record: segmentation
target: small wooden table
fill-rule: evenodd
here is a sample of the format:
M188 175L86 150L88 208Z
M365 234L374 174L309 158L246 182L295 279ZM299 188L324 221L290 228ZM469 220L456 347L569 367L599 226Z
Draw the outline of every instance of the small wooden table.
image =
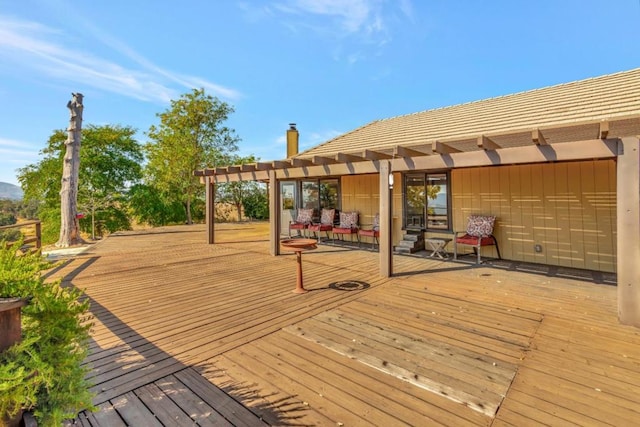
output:
M432 253L428 256L433 257L437 256L441 259L448 259L449 257L448 253L444 249L448 243L453 240L450 238L428 238L424 240L429 246L432 250Z
M302 263L302 251L307 250L312 250L317 248L317 240L313 239L287 239L280 242L281 246L284 250L296 252L297 262L297 279L296 288L291 292L300 294L308 292L303 286Z

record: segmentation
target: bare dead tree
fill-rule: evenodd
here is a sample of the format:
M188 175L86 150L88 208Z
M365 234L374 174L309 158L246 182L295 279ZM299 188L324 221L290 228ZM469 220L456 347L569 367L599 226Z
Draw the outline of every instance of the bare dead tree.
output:
M60 236L56 246L59 247L67 247L84 243L80 235L79 222L77 215L77 200L82 125L83 101L83 95L79 93L72 93L72 100L67 103L67 107L70 111L70 121L68 129L68 136L65 142L66 150L64 158L61 188L61 221Z

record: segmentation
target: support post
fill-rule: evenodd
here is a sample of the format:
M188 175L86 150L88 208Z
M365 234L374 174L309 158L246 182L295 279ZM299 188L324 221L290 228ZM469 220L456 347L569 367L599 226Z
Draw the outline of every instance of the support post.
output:
M215 244L215 183L212 176L206 176L205 179L206 210L205 215L206 215L207 237L208 244Z
M270 251L271 255L276 256L280 254L280 247L279 243L280 237L280 211L279 207L280 191L279 184L276 178L276 170L269 170L269 208L270 216L269 214L270 222Z
M622 138L619 142L619 147L617 161L617 283L618 313L619 321L624 324L640 327L640 264L637 260L640 260L640 136Z
M390 187L390 182L389 177L391 173L391 164L389 160L380 160L379 175L379 207L380 233L379 244L380 250L379 254L380 258L380 277L391 277L393 273L392 244L392 190Z

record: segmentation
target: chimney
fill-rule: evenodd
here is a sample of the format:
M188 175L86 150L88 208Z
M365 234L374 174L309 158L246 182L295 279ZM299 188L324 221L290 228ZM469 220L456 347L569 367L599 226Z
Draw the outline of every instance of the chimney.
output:
M290 158L298 153L298 148L299 134L296 128L296 123L290 123L286 134L287 146L287 158Z

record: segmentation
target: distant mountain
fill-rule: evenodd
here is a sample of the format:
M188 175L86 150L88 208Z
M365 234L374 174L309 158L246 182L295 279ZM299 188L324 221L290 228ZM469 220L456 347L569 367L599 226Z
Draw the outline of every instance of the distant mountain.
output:
M0 199L22 200L23 196L23 192L20 187L10 183L0 182Z

